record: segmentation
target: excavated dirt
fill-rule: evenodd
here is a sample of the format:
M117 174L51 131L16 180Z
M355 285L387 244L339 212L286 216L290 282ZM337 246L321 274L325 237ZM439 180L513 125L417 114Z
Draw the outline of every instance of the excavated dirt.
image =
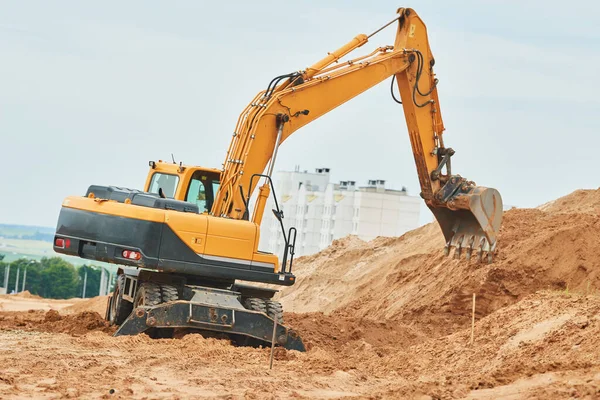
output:
M334 316L348 316L384 320L398 320L415 325L429 334L448 334L468 325L470 312L473 292L478 296L476 314L481 317L513 303L527 295L544 289L573 291L586 294L596 293L600 288L600 251L600 214L579 213L579 204L570 201L568 196L556 202L574 205L573 209L563 208L560 213L542 211L538 209L513 209L505 212L499 239L500 247L493 263L487 264L444 257L440 249L443 245L443 238L437 225L430 224L398 238L382 238L366 243L351 237L336 241L329 248L318 254L298 259L295 263L295 271L299 277L296 284L283 292L280 298L286 311L321 311ZM578 199L581 195L579 191L572 194Z
M84 311L92 311L104 316L105 312L107 306L108 296L99 296L92 298L83 300L67 307L61 310L61 313L66 314L78 313Z
M277 349L273 371L268 369L269 349L232 347L228 341L188 334L179 339L150 340L146 335L113 338L110 334L115 331L102 320L106 298L87 299L54 311L52 300L28 299L37 311L0 311L0 398L235 398L246 399L285 398L418 398L539 399L600 398L600 256L596 250L600 241L600 191L579 191L535 209L514 209L506 212L496 261L490 265L442 257L443 241L438 227L432 223L398 238L379 238L367 244L352 236L338 241L319 254L298 259L294 266L299 282L279 295L287 310L286 323L300 331L309 351L305 353ZM471 345L471 312L473 292L477 295L474 341Z
M15 326L22 330L58 333L67 333L74 336L80 336L91 331L99 331L112 333L116 330L107 323L98 313L91 311L85 311L71 315L61 315L57 310L50 310L45 312L40 310L31 310L25 313L7 312L0 312L0 330L9 330Z

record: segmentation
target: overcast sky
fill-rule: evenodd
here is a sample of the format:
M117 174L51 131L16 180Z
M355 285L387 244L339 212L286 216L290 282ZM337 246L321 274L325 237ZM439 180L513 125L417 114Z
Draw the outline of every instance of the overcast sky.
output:
M1 1L0 9L0 146L3 163L0 191L0 223L54 226L64 196L84 194L89 184L116 185L142 189L149 160L169 159L171 154L186 163L220 168L239 113L259 90L264 89L273 76L305 68L360 33L370 33L394 17L397 6L389 1L318 0L306 1L141 1L70 1ZM457 151L452 163L454 172L500 191L506 204L526 207L540 204L580 188L598 188L599 80L596 72L600 64L600 4L592 1L420 1L411 4L427 25L436 62L441 107L446 126L445 143ZM390 99L388 80L295 133L281 148L275 169L330 167L334 181L385 179L395 188L407 186L411 195L420 193L402 109ZM394 44L394 30L388 28L361 49L361 55L381 45Z

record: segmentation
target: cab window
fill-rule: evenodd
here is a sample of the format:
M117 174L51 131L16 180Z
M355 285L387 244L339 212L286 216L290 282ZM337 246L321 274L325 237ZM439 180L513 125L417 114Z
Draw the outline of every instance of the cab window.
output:
M203 212L207 210L206 203L206 191L204 183L200 180L192 179L190 183L189 189L186 197L186 201L193 204L197 204L200 212Z
M196 171L191 178L185 200L187 202L198 205L200 213L206 212L210 212L214 201L214 197L219 186L219 178L218 174L202 171Z
M149 192L158 194L160 189L162 189L164 195L168 198L174 198L175 193L177 186L179 182L179 177L176 175L167 174L159 173L154 173L152 177L150 185Z

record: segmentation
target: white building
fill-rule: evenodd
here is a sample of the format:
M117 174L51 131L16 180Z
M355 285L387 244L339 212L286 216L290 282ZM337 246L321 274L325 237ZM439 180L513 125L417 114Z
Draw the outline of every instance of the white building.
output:
M355 181L343 181L338 184L330 183L329 168L318 168L315 173L302 172L298 170L292 172L284 171L277 172L273 178L278 204L283 211L286 234L290 227L296 227L297 233L295 256L307 255L315 253L329 246L333 240L350 235L356 235L361 239L367 241L380 236L395 237L418 227L421 201L418 196L409 196L405 188L398 190L386 189L384 180L371 180L365 187L358 187ZM259 249L277 254L281 257L285 248L280 224L270 210L275 208L272 195L270 196L261 227L261 234Z

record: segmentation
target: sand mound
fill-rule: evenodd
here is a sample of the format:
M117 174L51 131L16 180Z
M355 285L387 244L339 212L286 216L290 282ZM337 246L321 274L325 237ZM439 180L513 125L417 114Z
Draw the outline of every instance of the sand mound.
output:
M108 299L108 296L98 296L91 298L82 300L76 303L61 310L61 313L66 314L70 314L77 313L85 311L90 311L98 313L100 315L105 315L106 308Z
M21 299L25 299L40 300L38 299L46 300L38 295L34 295L32 294L27 290L23 291L16 294L6 294L0 295L0 298L5 299L10 299L14 300Z
M307 354L277 349L274 370L268 370L269 349L233 347L226 341L189 334L178 340L152 340L145 335L112 338L98 321L100 316L90 313L72 317L54 313L28 312L30 319L37 318L39 333L27 334L22 327L3 327L6 317L0 313L0 341L12 351L0 352L0 363L12 367L0 373L0 389L8 395L19 397L44 391L48 395L68 394L72 397L107 397L112 389L118 396L141 398L155 397L184 398L201 396L244 398L280 398L344 398L348 397L392 399L401 398L544 398L596 398L600 393L600 358L596 356L600 341L600 297L542 291L479 320L475 327L475 344L470 346L470 329L460 330L444 337L428 338L387 320L375 325L372 321L333 318L319 313L286 315L289 322L299 326L312 344ZM68 330L75 322L80 326L76 334ZM57 335L52 332L66 332L72 335ZM91 372L96 379L88 380Z
M594 267L600 263L600 254L596 251L600 238L600 215L579 212L579 207L555 210L558 204L573 204L573 199L582 196L579 191L542 210L536 209L515 209L505 212L503 225L499 237L499 250L494 263L490 265L444 257L442 253L443 239L437 224L433 223L408 233L400 238L380 238L367 243L350 240L342 240L320 253L296 260L294 269L298 279L296 285L283 291L280 297L286 310L297 312L312 312L321 311L331 315L358 318L403 320L418 323L430 334L447 334L468 324L468 319L455 319L454 315L468 315L473 292L477 294L479 299L477 310L478 316L484 316L541 289L553 289L592 293L600 288L600 272ZM586 191L588 199L584 210L594 209L594 197L600 207L600 195L592 197L598 191Z
M581 213L600 214L600 189L595 190L578 190L568 195L539 206L538 209L548 212L561 213Z
M87 333L91 331L99 331L109 333L115 332L115 328L110 326L98 313L90 311L86 311L71 315L61 315L55 310L50 310L46 312L35 310L31 310L28 312L0 312L0 329L16 329L42 332L65 333L75 336L79 336Z
M20 292L17 294L12 296L14 296L24 298L38 299L42 299L43 298L37 295L34 295L29 292L29 290L25 290L25 291Z
M600 392L600 381L594 377L600 365L596 350L600 344L600 297L573 295L555 292L541 292L530 296L516 304L498 311L478 322L475 329L475 343L471 347L469 329L441 338L420 343L403 350L396 351L379 361L382 369L396 370L407 380L432 382L427 394L443 398L451 398L467 396L492 399L512 395L516 398L527 397L525 393L536 394L542 398L558 398L591 396L595 398ZM580 378L568 383L569 371L577 372Z

